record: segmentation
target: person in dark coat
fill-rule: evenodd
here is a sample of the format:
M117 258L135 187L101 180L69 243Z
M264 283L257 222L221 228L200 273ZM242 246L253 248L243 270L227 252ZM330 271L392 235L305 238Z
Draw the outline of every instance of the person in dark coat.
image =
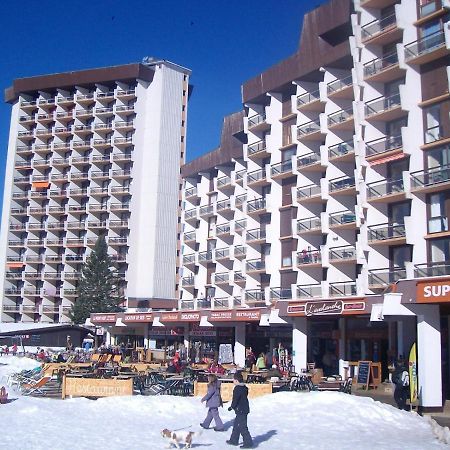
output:
M248 398L248 390L243 381L243 377L241 372L236 372L234 376L234 382L235 386L233 392L233 396L231 405L228 409L229 411L234 410L236 415L234 422L232 433L229 440L225 441L230 445L237 446L241 434L243 438L243 444L240 448L253 448L253 441L247 426L247 417L250 412Z
M397 363L392 378L393 383L395 384L394 397L395 400L399 409L404 410L409 410L410 408L406 405L410 390L409 385L409 373L404 361L401 357Z
M206 402L206 407L208 407L208 413L204 421L199 425L203 428L208 429L211 422L214 418L215 424L214 431L224 431L224 426L222 421L219 415L218 408L223 406L222 400L220 392L220 382L215 374L208 374L208 387L206 395L201 399L201 402Z

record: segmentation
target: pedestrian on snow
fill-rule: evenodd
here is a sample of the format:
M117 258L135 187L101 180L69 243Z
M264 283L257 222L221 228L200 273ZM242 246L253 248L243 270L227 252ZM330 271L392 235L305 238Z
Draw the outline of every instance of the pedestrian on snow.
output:
M394 398L396 402L399 409L404 410L410 410L410 408L406 406L407 399L409 398L409 373L405 363L401 357L397 362L395 370L392 377L392 380L395 385Z
M208 387L206 395L201 399L201 402L206 402L206 407L208 407L208 412L206 417L200 425L203 428L208 429L211 422L214 419L215 424L214 431L224 431L224 426L222 421L219 415L218 408L223 406L220 390L220 382L217 377L217 376L213 374L208 374Z
M236 415L234 422L232 433L229 440L225 441L230 445L236 446L238 445L240 434L243 438L243 444L240 448L253 448L253 441L247 426L247 417L250 412L248 398L248 390L243 381L243 377L241 372L235 372L233 381L235 385L233 392L232 402L230 407L228 409L229 411L234 410Z

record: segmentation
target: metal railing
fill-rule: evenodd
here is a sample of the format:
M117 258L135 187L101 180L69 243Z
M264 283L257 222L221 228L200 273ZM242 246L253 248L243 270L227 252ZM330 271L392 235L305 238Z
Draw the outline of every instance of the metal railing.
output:
M321 158L320 154L313 152L311 152L311 153L297 157L297 165L299 168L304 167L320 162Z
M418 171L411 173L411 180L413 189L417 189L438 184L450 181L450 164L447 165L431 168L427 170Z
M183 264L194 264L195 262L195 252L194 254L184 255L183 258Z
M195 282L194 276L191 276L187 277L183 277L182 280L182 285L185 286L194 286Z
M230 250L228 247L227 248L215 249L215 256L216 260L219 259L224 259L229 258Z
M194 231L190 232L184 233L184 240L185 242L190 241L192 241L196 239L196 233L197 232Z
M348 224L357 222L356 221L356 217L355 213L349 210L338 212L329 215L329 225L331 226Z
M396 194L404 191L404 183L402 178L395 180L391 180L389 179L368 184L367 187L367 198L372 199L382 197L388 195Z
M353 81L352 79L352 75L350 75L342 79L335 80L327 84L327 91L328 95L341 90L351 85L352 85Z
M245 282L245 276L241 273L243 272L235 272L233 278L235 283L238 283Z
M328 151L328 155L329 159L342 156L349 154L354 153L355 149L353 140L349 141L341 142L337 144L330 147L329 147Z
M247 194L243 194L236 196L235 200L235 204L236 208L242 209L242 205L245 203L247 196Z
M297 129L297 137L300 138L303 136L317 132L321 130L320 124L320 120L318 119L317 119L298 126Z
M343 109L331 114L327 116L327 123L329 127L331 127L340 123L342 123L353 118L353 108L349 108L347 109Z
M223 187L228 185L231 184L231 180L230 176L223 176L217 179L217 187Z
M364 77L370 77L379 73L398 64L398 56L397 52L392 52L380 58L376 58L364 64L363 69L364 73Z
M353 246L341 246L343 247L338 247L330 248L329 253L329 262L333 261L352 260L356 259L356 248Z
M194 208L193 209L185 211L185 220L190 220L188 219L196 218L197 214L197 210L198 209Z
M247 224L246 219L242 219L240 220L236 220L235 223L235 231L238 233L242 233L244 230L245 232L246 224Z
M368 242L377 241L381 241L386 240L406 237L406 230L404 224L391 225L387 224L379 224L381 225L376 225L368 228Z
M340 282L338 283L330 283L330 297L338 297L355 296L357 293L356 282Z
M297 197L299 200L305 198L309 198L313 196L321 195L321 187L316 185L312 185L310 186L302 187L297 189Z
M247 231L246 236L246 240L247 242L259 240L262 240L266 238L266 231L267 230L258 228L259 229L255 229Z
M200 206L199 211L200 216L212 214L213 212L213 205L206 205L204 206Z
M263 196L259 198L255 199L247 202L247 213L250 213L256 211L260 211L266 209L266 200Z
M395 150L401 148L403 145L402 138L401 134L397 136L386 136L382 138L367 142L366 145L366 156L369 157Z
M292 299L292 292L291 288L276 287L270 289L270 296L271 300L281 300Z
M309 217L311 218L304 219L297 221L297 232L300 233L313 230L321 230L321 219L317 217Z
M229 283L229 274L228 272L226 273L215 273L214 276L214 283L217 284L224 284Z
M297 97L297 108L301 107L304 105L320 100L320 94L319 90L315 90L315 91L302 94Z
M395 14L388 16L381 19L377 19L361 27L362 39L364 40L369 39L375 35L380 33L384 31L392 25L396 24L396 18Z
M266 267L265 261L264 260L256 259L254 260L248 260L246 263L246 270L247 272L256 271L264 271Z
M322 288L320 284L311 284L309 285L305 285L297 286L297 298L301 299L305 298L322 297Z
M224 199L226 200L218 201L216 205L216 209L217 211L221 211L231 209L231 203L230 199Z
M405 46L405 59L407 62L412 59L419 56L429 53L445 45L445 34L443 29L424 37L406 45Z
M228 223L224 224L218 225L216 227L216 235L230 234L230 224Z
M370 101L365 103L365 110L366 118L383 112L388 111L401 105L400 92L387 97L382 96Z
M320 251L318 250L307 250L305 249L297 253L297 264L300 265L316 264L321 263L322 260Z
M212 251L205 251L198 253L198 260L201 261L212 261Z
M237 257L245 257L246 255L246 247L242 246L235 246L234 249L234 256Z
M292 171L292 161L290 158L289 160L278 163L271 166L271 174L272 176L276 176L282 174L287 173Z
M400 279L406 279L406 269L400 268L394 268L392 269L388 268L383 269L369 270L369 275L368 282L369 286L386 286L396 282Z
M419 264L415 265L414 274L415 277L426 277L445 276L450 275L450 261L444 261L442 262L431 262L423 264Z
M266 120L266 114L264 113L262 114L257 114L252 116L248 118L248 128L250 128L265 122Z
M265 298L265 294L264 290L256 289L252 290L249 290L245 291L245 298L246 302L264 302Z
M235 177L236 182L238 182L243 181L244 178L246 173L246 169L243 169L236 172Z
M257 182L261 180L265 179L266 175L265 169L261 169L248 173L247 176L247 182L248 184Z
M249 144L247 148L247 152L248 156L249 156L262 152L266 150L266 141L264 140L262 140L252 144Z
M353 177L349 177L345 176L338 179L336 179L330 180L329 189L330 192L334 192L346 189L355 187L355 178Z

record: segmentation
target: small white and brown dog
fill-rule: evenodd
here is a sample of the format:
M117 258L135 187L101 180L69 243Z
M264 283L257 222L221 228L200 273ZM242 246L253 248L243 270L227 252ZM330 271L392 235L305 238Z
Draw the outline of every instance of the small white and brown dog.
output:
M192 448L193 435L200 435L200 432L186 431L181 430L177 431L173 431L165 429L160 432L163 438L169 439L169 445L166 447L170 449L173 444L177 449L180 449L180 444L183 445L184 443L184 448Z

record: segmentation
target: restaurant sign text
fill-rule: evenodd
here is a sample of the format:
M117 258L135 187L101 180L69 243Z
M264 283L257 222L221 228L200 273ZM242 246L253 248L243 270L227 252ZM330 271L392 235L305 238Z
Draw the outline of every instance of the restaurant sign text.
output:
M416 295L418 303L429 303L450 302L450 280L446 279L448 280L442 281L421 281L417 282Z
M292 303L288 305L287 311L288 315L295 316L304 316L308 317L315 316L338 315L344 315L360 313L365 311L366 305L364 301L349 301L338 300L334 301L318 301L314 302Z

